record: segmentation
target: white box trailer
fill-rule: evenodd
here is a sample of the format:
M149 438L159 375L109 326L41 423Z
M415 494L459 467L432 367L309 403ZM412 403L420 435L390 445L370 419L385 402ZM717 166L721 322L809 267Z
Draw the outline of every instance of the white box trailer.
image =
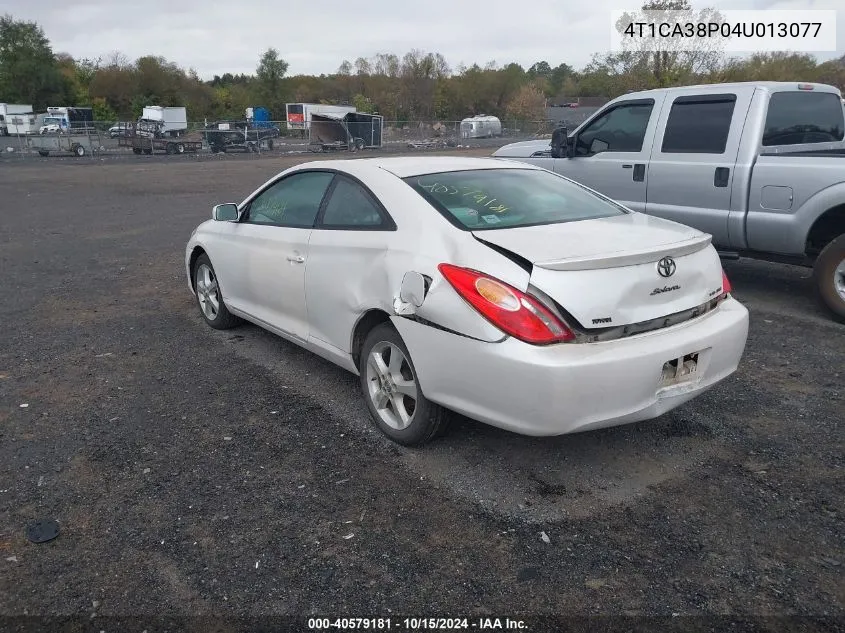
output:
M318 114L332 116L341 118L350 113L354 113L358 110L353 106L304 103L286 103L286 121L289 129L310 129L312 114Z
M169 136L180 136L186 132L188 128L186 107L145 106L138 121L138 131L144 135L151 134L156 137Z
M7 117L8 125L8 131L9 135L27 135L38 134L44 118L46 114L40 114L32 112L26 113L14 114Z
M26 134L27 132L24 123L29 121L29 117L35 117L32 105L14 104L0 103L0 135L4 136Z
M495 136L501 136L502 132L502 126L500 120L496 117L483 114L466 118L462 120L460 126L461 138L467 139L482 138L491 138Z

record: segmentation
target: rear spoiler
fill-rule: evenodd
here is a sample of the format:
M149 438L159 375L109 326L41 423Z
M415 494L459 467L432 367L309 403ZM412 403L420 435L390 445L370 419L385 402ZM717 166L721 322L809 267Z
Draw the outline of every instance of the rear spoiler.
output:
M550 270L561 271L570 271L596 269L601 269L650 263L667 256L680 257L694 253L704 249L711 244L712 236L708 234L703 234L690 239L666 245L654 246L639 250L622 252L601 257L590 256L581 258L567 258L542 262L535 262L533 266Z

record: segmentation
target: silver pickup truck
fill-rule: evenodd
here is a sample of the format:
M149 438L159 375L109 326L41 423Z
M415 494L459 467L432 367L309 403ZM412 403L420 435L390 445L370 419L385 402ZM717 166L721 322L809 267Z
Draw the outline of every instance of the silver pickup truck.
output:
M711 234L715 246L725 258L748 257L811 266L819 298L838 317L845 320L845 113L839 90L827 85L778 82L754 82L670 88L629 93L610 102L572 132L560 127L549 140L519 142L502 147L492 155L537 164L571 178L618 201L636 211L680 222Z

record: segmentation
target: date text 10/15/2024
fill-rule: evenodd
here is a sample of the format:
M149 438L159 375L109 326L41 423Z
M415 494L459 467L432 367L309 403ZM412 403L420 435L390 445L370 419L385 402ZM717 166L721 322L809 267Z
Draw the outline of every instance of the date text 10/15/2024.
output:
M308 630L341 631L361 630L406 632L422 630L511 630L528 631L528 625L523 620L507 618L484 617L464 618L385 618L308 618L307 623Z

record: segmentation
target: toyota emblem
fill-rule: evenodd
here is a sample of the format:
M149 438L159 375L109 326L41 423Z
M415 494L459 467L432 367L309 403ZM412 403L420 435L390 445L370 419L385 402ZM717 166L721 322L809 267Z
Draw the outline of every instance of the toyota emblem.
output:
M667 256L659 260L657 264L657 271L659 275L665 278L671 277L675 273L676 269L676 264L675 260L671 257Z

